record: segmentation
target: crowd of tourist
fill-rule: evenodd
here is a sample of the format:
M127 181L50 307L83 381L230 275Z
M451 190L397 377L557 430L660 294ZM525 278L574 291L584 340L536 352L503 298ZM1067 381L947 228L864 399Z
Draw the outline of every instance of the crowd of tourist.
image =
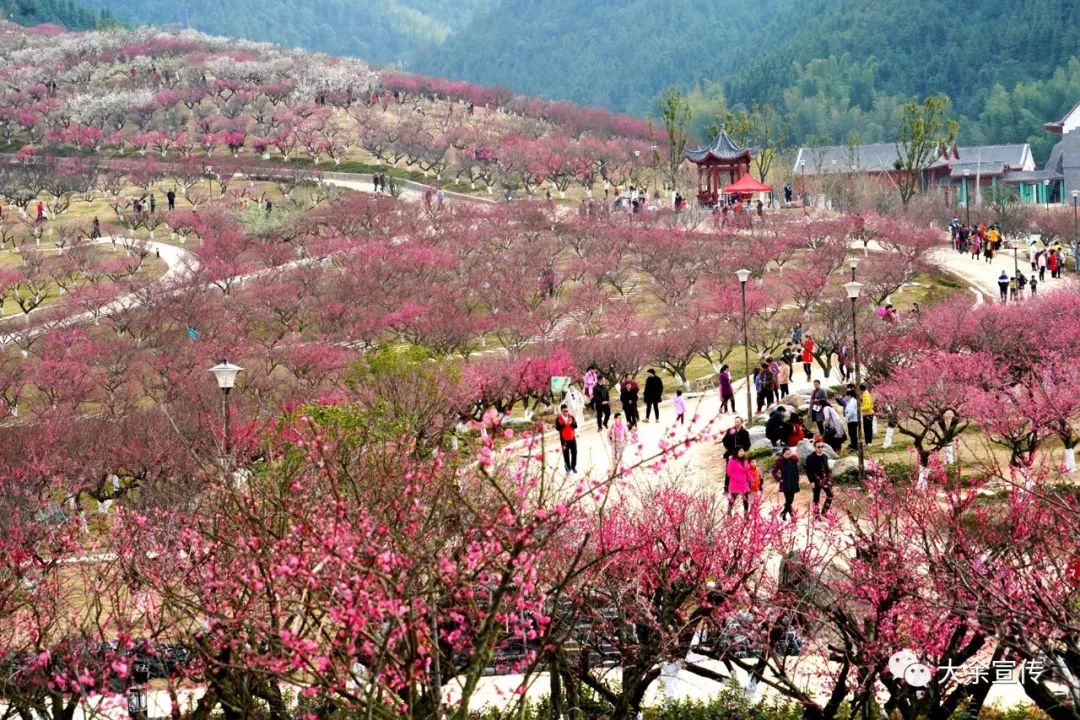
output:
M792 517L792 504L799 489L799 461L795 448L810 436L803 413L789 410L789 382L796 361L802 362L807 381L811 380L814 340L799 324L794 328L791 340L778 360L768 357L762 359L753 376L757 393L758 414L764 407L772 406L765 427L765 437L773 448L774 460L771 474L786 499L782 517ZM826 446L839 453L846 442L850 451L857 451L861 444L872 444L875 412L873 397L866 384L847 383L844 394L831 404L828 391L819 380L812 380L808 419L815 424L817 433L812 437L814 451L805 460L805 474L813 490L814 514L828 513L832 502L832 474L825 452ZM748 456L751 449L751 437L738 416L723 438L726 475L725 491L730 497L729 512L740 499L745 510L749 510L751 496L763 492L756 466ZM726 378L722 375L719 384L723 405L734 405L729 374ZM851 378L850 355L842 348L839 357L842 379Z
M793 506L803 472L813 491L813 510L816 516L829 512L833 500L832 475L826 448L838 453L846 446L852 453L873 443L875 412L873 397L866 383L855 384L852 354L843 346L837 354L840 375L845 384L843 394L833 400L821 380L811 378L816 346L814 338L798 322L793 329L791 337L778 357L762 357L748 378L756 392L757 416L768 410L764 433L772 455L769 473L784 496L783 518L794 518ZM613 389L622 410L612 414L613 395L597 366L589 366L582 380L586 406L595 412L598 432L606 439L616 466L639 423L660 422L660 405L664 398L664 383L654 368L647 369L643 388L633 374L624 375ZM733 426L722 435L725 492L729 497L729 513L740 503L748 513L764 492L763 472L751 455L752 439L742 417L734 417ZM577 422L564 404L556 423L567 473L577 473ZM729 365L719 367L717 381L721 413L734 413L736 399ZM798 363L810 384L809 407L798 411L799 399L791 397L792 378ZM672 403L676 424L685 423L686 403L682 389L678 389ZM807 439L812 442L812 451L801 463L796 448ZM645 419L640 418L639 401L645 404ZM883 319L895 318L895 310L890 307L890 314Z
M1028 250L1031 277L1024 276L1014 256L1014 272L1011 276L1006 269L1002 269L996 280L999 290L999 300L1004 303L1020 300L1027 294L1037 295L1039 285L1045 282L1048 270L1052 279L1060 278L1065 264L1065 249L1058 240L1036 251L1033 245ZM999 226L981 224L969 226L953 217L949 225L950 236L953 247L958 253L969 254L973 260L983 259L987 264L992 263L1004 245L1004 236Z

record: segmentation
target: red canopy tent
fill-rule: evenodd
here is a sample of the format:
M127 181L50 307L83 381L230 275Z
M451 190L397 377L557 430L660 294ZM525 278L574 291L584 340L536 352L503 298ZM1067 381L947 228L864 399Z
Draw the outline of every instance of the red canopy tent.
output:
M770 192L773 186L757 181L749 173L741 177L734 183L724 188L723 192L726 194L742 196L760 192Z

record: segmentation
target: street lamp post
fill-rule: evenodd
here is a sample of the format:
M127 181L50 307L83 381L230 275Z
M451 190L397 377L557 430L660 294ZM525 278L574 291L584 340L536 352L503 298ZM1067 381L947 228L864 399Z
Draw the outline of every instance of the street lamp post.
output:
M802 183L802 203L804 210L808 207L807 189L805 175L805 159L799 163Z
M1014 278L1016 279L1017 295L1016 299L1020 299L1019 275L1018 266L1018 254L1019 238L1014 236L1013 240L1014 256ZM1030 249L1029 251L1029 257L1030 255Z
M858 265L860 261L857 256L852 256L849 260L849 265L851 272L851 281L855 282L856 276L856 270Z
M127 694L127 701L128 713L131 718L140 719L145 719L148 715L148 704L147 691L142 688L131 688Z
M1080 236L1078 236L1077 215L1077 204L1080 197L1080 190L1072 190L1071 195L1073 200L1074 212L1074 236L1073 241L1074 259L1077 271L1080 272Z
M1050 196L1050 179L1045 179L1043 185L1044 183L1044 202L1046 211L1049 212Z
M861 405L861 375L856 322L856 304L861 292L862 284L853 280L844 286L851 303L852 334L853 346L853 358L855 373L855 383L856 391L855 396L857 415L856 438L858 457L858 468L860 482L864 477L864 445L865 437L859 438L858 436L862 428Z
M744 346L744 361L746 374L747 420L748 425L753 417L753 412L751 371L749 361L748 335L747 318L746 293L746 285L749 278L752 274L750 270L745 269L741 269L735 272L741 284L742 316L742 323Z
M965 185L964 184L965 191L966 224L966 226L970 229L971 225L970 212L971 196L970 185L970 177L971 173L970 169L964 169Z
M223 391L224 440L223 449L226 458L230 457L232 449L231 440L230 393L235 385L236 375L244 369L223 359L221 363L209 369L214 375L219 388Z

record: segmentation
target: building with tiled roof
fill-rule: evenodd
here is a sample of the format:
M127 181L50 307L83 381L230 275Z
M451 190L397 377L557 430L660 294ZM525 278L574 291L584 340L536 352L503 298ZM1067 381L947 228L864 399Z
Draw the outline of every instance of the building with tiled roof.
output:
M1044 202L1043 194L1035 189L1036 183L1045 186L1046 172L1037 170L1029 143L971 146L954 146L927 169L924 179L926 187L936 187L954 196L962 203L966 203L968 194L973 193L978 201L982 192L1000 182L1016 186L1021 199L1027 202ZM865 174L894 183L900 161L896 143L876 143L874 144L826 146L799 148L792 171L798 177Z
M1049 181L1057 183L1059 189L1057 201L1075 202L1080 195L1080 103L1077 103L1060 121L1043 124L1045 129L1061 135L1061 139L1052 149L1044 170Z

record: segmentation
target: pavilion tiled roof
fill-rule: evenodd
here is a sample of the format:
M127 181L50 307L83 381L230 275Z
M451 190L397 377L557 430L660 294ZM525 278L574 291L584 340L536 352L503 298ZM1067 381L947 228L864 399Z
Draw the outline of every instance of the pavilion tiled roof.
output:
M750 149L739 147L730 137L722 127L710 145L693 150L684 150L684 157L694 163L700 163L711 157L718 160L733 160L743 158L749 159L751 153Z

